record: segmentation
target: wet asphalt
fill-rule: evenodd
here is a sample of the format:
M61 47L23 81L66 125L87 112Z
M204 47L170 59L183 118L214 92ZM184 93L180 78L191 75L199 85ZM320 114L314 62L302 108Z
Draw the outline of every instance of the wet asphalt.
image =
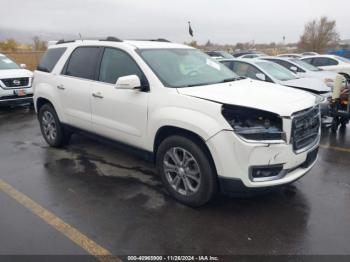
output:
M0 109L0 178L96 242L116 255L203 254L228 255L233 254L284 254L350 255L350 152L336 150L337 147L350 149L350 127L340 130L336 135L324 127L318 163L305 177L291 185L283 187L262 195L239 197L217 196L206 206L196 209L190 208L177 203L168 196L161 184L152 164L136 156L111 145L82 136L74 135L69 146L63 149L54 149L49 147L42 138L34 111L24 108ZM0 190L0 254L87 254L85 250L78 246Z

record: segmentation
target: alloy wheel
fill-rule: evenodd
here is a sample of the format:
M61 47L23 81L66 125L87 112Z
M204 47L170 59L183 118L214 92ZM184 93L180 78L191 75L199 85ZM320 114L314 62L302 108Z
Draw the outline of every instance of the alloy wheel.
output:
M57 134L57 130L56 123L54 117L52 113L48 111L45 111L42 116L42 125L44 133L47 139L52 142L56 140Z
M172 147L165 153L163 161L163 166L165 174L167 180L170 184L173 189L180 194L185 196L189 196L195 194L199 190L201 183L201 172L197 161L192 154L183 148L179 147Z

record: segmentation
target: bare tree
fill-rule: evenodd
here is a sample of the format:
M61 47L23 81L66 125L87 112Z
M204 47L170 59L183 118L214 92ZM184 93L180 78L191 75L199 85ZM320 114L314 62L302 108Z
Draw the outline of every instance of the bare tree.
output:
M327 49L337 47L339 40L339 35L336 29L336 20L329 20L326 16L322 16L319 20L315 19L309 22L305 26L304 32L301 36L298 44L298 48L304 51L325 52Z
M47 49L47 45L46 42L41 40L38 36L35 36L33 39L33 49L36 51L45 51Z

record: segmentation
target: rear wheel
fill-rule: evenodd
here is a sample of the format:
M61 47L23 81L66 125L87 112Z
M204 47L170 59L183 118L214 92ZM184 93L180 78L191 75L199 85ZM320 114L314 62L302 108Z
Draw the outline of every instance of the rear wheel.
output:
M49 104L45 104L40 108L38 118L39 116L39 121L42 134L49 145L53 147L61 147L67 144L69 141L71 134L67 131L59 120L56 112L54 108Z
M216 174L209 158L201 145L185 137L179 136L172 136L167 138L161 143L157 152L157 166L159 173L166 188L172 197L184 204L195 207L202 206L210 200L216 191L217 182L216 178Z

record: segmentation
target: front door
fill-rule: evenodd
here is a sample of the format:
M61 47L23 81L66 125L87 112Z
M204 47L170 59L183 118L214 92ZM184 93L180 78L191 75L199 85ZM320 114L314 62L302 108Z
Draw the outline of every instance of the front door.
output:
M149 92L137 90L124 90L115 88L115 83L119 77L129 75L138 75L142 83L147 86L147 80L139 67L132 57L124 51L116 48L105 48L102 58L99 73L98 82L93 83L91 101L93 130L97 133L106 137L126 143L135 146L142 147L147 123L147 113Z

